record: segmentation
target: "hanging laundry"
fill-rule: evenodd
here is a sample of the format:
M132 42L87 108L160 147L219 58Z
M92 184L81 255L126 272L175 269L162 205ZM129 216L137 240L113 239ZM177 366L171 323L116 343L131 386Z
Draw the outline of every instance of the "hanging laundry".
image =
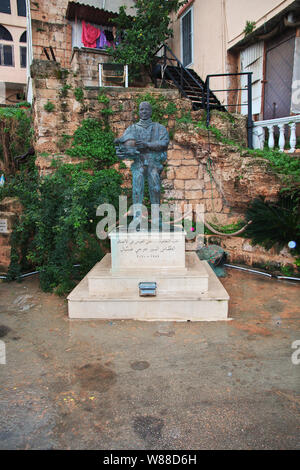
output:
M85 47L94 48L98 47L96 45L97 40L99 37L101 33L101 31L97 28L89 24L86 24L84 20L82 22L82 42L84 46Z
M108 45L108 47L114 47L114 37L112 31L108 30L106 30L104 31Z
M106 30L104 31L107 41L111 43L114 41L114 37L112 31L108 30Z
M100 35L98 39L97 38L96 47L102 49L103 49L110 46L103 31L100 31Z

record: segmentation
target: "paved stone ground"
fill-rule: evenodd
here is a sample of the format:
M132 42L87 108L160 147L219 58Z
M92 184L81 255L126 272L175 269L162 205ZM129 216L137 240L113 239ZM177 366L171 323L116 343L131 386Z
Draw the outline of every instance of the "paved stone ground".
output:
M1 406L0 419L0 449L226 449L300 449L300 365L292 365L292 341L300 340L300 286L230 270L227 278L222 280L231 297L230 310L231 322L209 323L146 323L130 321L68 321L66 302L61 298L40 292L37 278L30 278L22 283L0 284L0 339L5 342L7 365L0 365Z

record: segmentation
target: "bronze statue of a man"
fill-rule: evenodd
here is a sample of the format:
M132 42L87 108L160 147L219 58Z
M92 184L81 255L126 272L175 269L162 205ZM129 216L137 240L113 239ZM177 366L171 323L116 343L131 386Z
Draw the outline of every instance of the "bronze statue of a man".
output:
M144 196L144 183L146 177L148 182L151 204L160 205L160 196L161 186L160 175L163 168L163 163L167 158L167 150L169 142L169 135L167 129L162 125L151 120L152 110L150 103L146 102L142 102L139 107L139 111L140 121L128 127L123 136L115 141L117 153L118 157L122 159L130 159L134 160L131 168L133 179L132 184L133 204L142 204Z

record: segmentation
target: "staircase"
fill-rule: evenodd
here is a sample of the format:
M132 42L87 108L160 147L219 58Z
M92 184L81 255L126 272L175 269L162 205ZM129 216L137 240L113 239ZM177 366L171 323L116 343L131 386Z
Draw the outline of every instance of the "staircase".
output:
M185 68L169 47L164 43L155 54L162 50L162 55L154 57L156 60L153 65L153 79L155 83L157 78L163 79L163 83L170 82L180 91L183 96L191 100L194 110L207 109L209 114L210 110L213 109L226 112L225 107L220 102L212 91L208 89L207 85L198 75L193 69ZM209 102L208 104L207 97L209 94Z
M172 81L184 96L192 101L193 109L195 110L207 108L207 93L205 84L195 71L191 69L187 69L180 65L175 66L171 65L166 65L163 79ZM210 91L209 97L210 109L215 109L221 111L227 111L224 107L213 93Z

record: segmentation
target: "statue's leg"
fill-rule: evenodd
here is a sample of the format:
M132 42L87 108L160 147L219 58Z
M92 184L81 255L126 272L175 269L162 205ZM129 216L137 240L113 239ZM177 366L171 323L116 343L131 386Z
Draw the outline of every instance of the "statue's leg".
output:
M141 165L135 166L135 165L131 167L132 171L132 188L133 204L135 205L134 214L135 217L139 215L140 211L141 210L139 206L141 206L143 201L144 195L144 167Z
M149 192L151 204L151 230L158 230L161 224L160 209L160 204L161 182L160 177L161 169L155 165L151 165L148 169L148 175L147 173L148 180Z
M150 198L151 204L155 204L159 205L160 204L161 184L160 174L161 172L161 168L154 165L149 165L148 170L148 182Z

